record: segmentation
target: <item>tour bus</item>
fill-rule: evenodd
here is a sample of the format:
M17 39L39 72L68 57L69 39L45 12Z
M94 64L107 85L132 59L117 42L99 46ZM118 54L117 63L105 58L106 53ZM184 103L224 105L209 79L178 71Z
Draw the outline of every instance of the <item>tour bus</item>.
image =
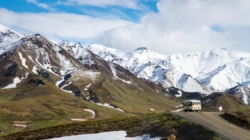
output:
M183 109L185 112L190 111L197 111L197 113L200 109L201 111L201 101L199 100L186 100L184 101L183 102Z

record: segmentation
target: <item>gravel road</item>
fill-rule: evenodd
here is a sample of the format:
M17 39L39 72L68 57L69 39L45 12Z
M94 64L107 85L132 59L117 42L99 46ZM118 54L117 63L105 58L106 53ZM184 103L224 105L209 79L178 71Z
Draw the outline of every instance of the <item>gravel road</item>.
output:
M223 113L217 112L175 112L171 114L177 115L181 117L185 118L191 122L200 124L222 135L231 140L250 140L250 131L248 131L235 125L230 123L219 116L219 115Z

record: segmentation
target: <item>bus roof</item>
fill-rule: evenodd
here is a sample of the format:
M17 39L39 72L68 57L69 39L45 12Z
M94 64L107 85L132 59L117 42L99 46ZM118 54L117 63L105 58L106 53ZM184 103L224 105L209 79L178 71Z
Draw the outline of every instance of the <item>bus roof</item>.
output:
M182 102L202 102L199 100L185 100Z

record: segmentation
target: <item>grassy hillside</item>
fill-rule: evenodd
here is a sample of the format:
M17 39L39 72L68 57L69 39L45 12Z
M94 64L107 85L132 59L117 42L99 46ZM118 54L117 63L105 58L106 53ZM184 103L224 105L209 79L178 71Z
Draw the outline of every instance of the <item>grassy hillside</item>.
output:
M232 95L225 93L214 93L212 94L207 96L203 98L201 98L203 108L201 109L204 111L219 111L219 107L222 107L223 110L221 111L226 111L238 109L247 109L250 107L243 103L240 99L239 99Z
M34 130L25 131L8 135L0 138L1 139L6 140L13 139L11 140L18 139L32 140L35 139L44 139L56 137L60 137L70 135L75 135L101 132L108 131L125 130L130 137L138 136L146 134L151 134L152 137L159 136L163 137L167 139L171 136L181 140L199 139L212 140L218 140L222 138L216 134L216 133L206 129L205 127L191 123L190 123L185 120L167 113L162 113L160 114L151 114L134 117L125 117L109 119L100 120L96 120L85 122L70 124L60 125L52 127L45 128ZM186 130L193 130L187 133Z
M28 124L28 128L24 129L34 129L63 124L72 123L69 118L75 118L91 120L93 115L89 112L83 110L86 109L92 109L96 114L95 119L115 118L125 116L134 116L140 114L144 114L152 112L160 112L172 110L176 103L172 101L168 98L161 94L158 94L142 90L139 86L137 90L129 85L122 84L115 80L108 80L103 77L97 82L92 84L88 91L82 92L82 96L74 96L74 95L63 91L45 79L37 75L30 74L27 79L18 85L18 88L10 89L0 89L0 136L10 132L20 131L24 130L19 127L12 126L16 120L24 124ZM126 112L122 112L109 108L97 105L85 100L82 97L89 92L90 92L98 98L101 103L109 103L124 110ZM83 82L80 81L82 89L91 82L89 79L83 79Z
M96 94L100 101L105 102L111 103L111 104L123 109L125 112L132 113L147 113L151 112L150 109L152 109L156 112L168 111L173 110L173 106L177 104L176 103L172 101L167 97L161 94L159 94L145 90L140 89L140 87L136 88L131 87L131 85L127 84L118 84L117 81L110 81L105 79L105 80L101 82L90 88L91 91Z
M84 111L84 109L93 109L96 113L96 118L108 118L129 115L112 109L96 105L77 97L72 94L63 92L63 91L48 82L44 79L40 77L30 77L25 81L27 81L21 88L9 89L0 89L0 126L1 134L21 130L18 128L12 127L13 121L28 121L29 127L30 129L34 128L38 128L50 126L67 123L70 123L69 118L78 118L91 119L93 115L89 112ZM32 79L38 79L43 81L45 85L38 85L35 83L28 83Z

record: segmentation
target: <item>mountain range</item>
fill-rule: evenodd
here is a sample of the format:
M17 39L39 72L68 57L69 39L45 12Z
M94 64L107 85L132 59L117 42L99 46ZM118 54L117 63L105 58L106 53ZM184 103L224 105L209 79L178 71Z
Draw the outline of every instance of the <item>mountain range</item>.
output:
M109 48L99 44L94 44L84 47L79 43L73 43L66 41L62 41L58 43L54 43L45 37L39 34L24 36L0 24L0 53L1 73L2 77L0 81L0 88L6 89L17 85L30 75L29 73L37 74L45 78L53 84L65 91L80 95L82 89L78 88L76 79L89 77L93 83L100 73L107 77L111 77L125 84L132 85L137 82L149 85L157 92L161 92L168 93L172 87L179 89L179 95L176 94L176 97L180 97L183 91L191 94L196 91L205 95L215 92L226 92L234 95L248 104L250 93L250 53L244 52L239 52L223 48L209 51L180 54L164 55L151 51L144 47L140 47L130 52L126 52L113 48ZM73 91L67 89L72 89Z
M226 92L234 95L248 104L250 92L249 93L250 67L250 53L244 52L239 52L223 48L210 51L203 52L189 53L184 54L162 55L151 51L144 47L140 47L130 52L123 52L119 50L108 48L102 45L93 44L86 48L88 49L105 60L112 63L118 64L127 69L139 78L141 78L161 84L167 90L172 87L174 87L186 92L199 92L203 94L210 94L214 92Z

